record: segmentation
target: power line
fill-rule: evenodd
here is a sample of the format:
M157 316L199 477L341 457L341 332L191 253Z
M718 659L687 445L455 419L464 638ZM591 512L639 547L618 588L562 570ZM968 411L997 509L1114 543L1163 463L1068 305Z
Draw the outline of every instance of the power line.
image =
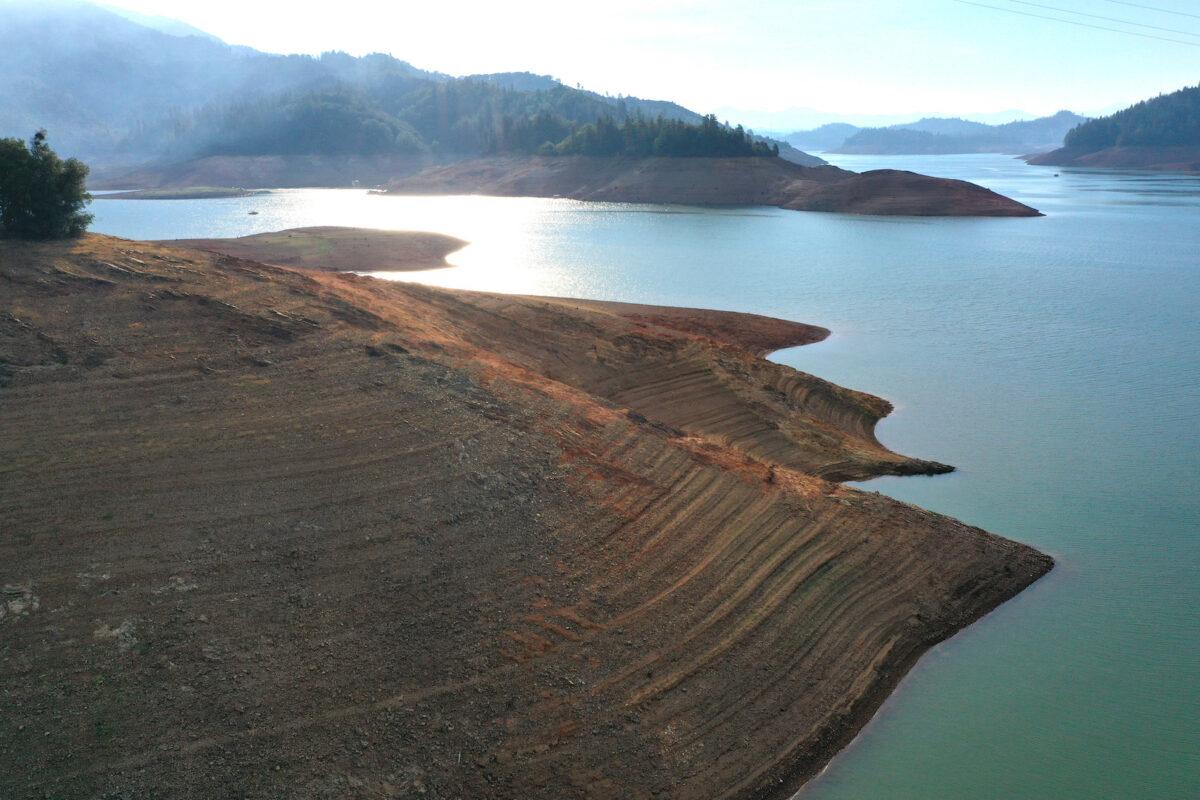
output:
M1199 19L1200 19L1200 14L1196 14L1158 7L1151 6L1119 0L1107 0L1105 1L1120 5L1152 11Z
M1200 36L1200 33L1152 25L1116 18L1036 3L1025 0L1008 0L1014 3L1058 12L1071 14L1154 30L1190 36Z
M953 2L1040 19L1053 21L1072 25L1144 38L1170 42L1195 47L1200 47L1200 43L1113 28L1072 20L1065 19L1012 9L999 7L976 2L969 0L953 0Z

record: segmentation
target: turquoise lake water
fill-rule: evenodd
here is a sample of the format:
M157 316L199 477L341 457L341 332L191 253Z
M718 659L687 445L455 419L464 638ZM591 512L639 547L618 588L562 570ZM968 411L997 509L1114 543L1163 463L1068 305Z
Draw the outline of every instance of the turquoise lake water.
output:
M880 439L897 451L958 465L952 476L871 480L869 487L1033 545L1055 556L1059 565L1048 578L925 657L862 735L800 794L806 800L1096 800L1189 800L1200 797L1200 177L1032 168L1002 155L829 158L848 168L896 167L976 181L1045 211L1041 219L868 218L764 209L706 209L477 197L391 198L349 190L293 190L262 197L192 201L97 201L95 230L133 238L229 236L304 225L346 225L445 232L473 243L452 257L453 269L406 274L404 278L450 286L752 311L824 325L834 332L827 342L775 354L783 363L890 399L897 411L879 426Z

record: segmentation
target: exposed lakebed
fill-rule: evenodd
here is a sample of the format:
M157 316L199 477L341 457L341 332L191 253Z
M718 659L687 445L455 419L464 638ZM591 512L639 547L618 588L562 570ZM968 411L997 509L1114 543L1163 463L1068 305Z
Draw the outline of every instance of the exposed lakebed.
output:
M338 225L434 231L472 243L448 259L459 267L404 277L465 288L743 310L822 325L834 331L826 342L776 354L776 360L895 402L899 410L880 425L880 439L899 452L954 464L961 472L938 478L886 478L869 487L1036 546L1056 557L1060 566L1050 577L926 657L856 744L804 793L812 798L1185 797L1200 793L1196 722L1200 545L1200 404L1196 389L1200 375L1200 178L1033 168L1004 157L832 157L851 170L887 166L971 180L1043 210L1043 219L882 219L761 209L705 209L476 197L375 197L351 190L290 190L259 197L179 201L109 201L93 205L99 232L144 239L235 236L307 225Z

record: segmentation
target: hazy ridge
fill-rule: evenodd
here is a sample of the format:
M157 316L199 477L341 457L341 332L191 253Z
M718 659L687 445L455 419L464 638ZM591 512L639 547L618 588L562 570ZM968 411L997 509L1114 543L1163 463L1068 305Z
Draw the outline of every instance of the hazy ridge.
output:
M530 147L510 134L524 121L545 114L572 126L607 117L620 121L639 115L699 123L701 115L670 101L608 96L566 86L551 77L517 72L459 78L419 68L387 54L358 57L331 51L318 56L277 55L225 44L188 26L172 27L169 20L148 17L143 24L91 4L66 0L35 6L4 6L0 13L0 67L6 76L0 91L0 135L27 137L37 128L47 128L59 150L105 165L157 160L174 162L217 156L421 156L437 159ZM783 156L799 163L823 163L783 145Z
M810 130L791 133L783 137L797 148L849 154L951 154L981 152L1023 154L1048 150L1060 146L1067 132L1088 119L1069 111L1061 111L1051 116L994 125L958 118L926 117L914 122L875 128L864 128L844 123L832 123Z

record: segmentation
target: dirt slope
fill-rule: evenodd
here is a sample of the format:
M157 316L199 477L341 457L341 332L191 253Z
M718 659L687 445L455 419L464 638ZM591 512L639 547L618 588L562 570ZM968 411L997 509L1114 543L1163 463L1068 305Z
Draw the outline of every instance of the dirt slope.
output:
M1089 151L1076 148L1062 148L1050 152L1026 157L1027 163L1039 165L1091 168L1151 170L1149 171L1174 171L1200 173L1200 146L1172 146L1150 147L1139 146L1135 147L1113 147L1095 151Z
M496 157L437 166L390 182L392 194L442 194L471 193L510 196L566 197L583 200L648 203L771 205L797 210L874 214L955 216L1039 216L1036 210L971 183L892 170L856 173L830 166L807 168L776 158L680 158Z
M934 469L883 449L870 432L887 403L760 360L746 350L810 341L822 330L758 320L741 343L727 316L468 293L267 266L226 256L93 236L72 244L0 245L0 617L0 796L174 798L769 798L784 797L848 741L922 652L1031 583L1051 566L1038 552L941 516L819 478Z

